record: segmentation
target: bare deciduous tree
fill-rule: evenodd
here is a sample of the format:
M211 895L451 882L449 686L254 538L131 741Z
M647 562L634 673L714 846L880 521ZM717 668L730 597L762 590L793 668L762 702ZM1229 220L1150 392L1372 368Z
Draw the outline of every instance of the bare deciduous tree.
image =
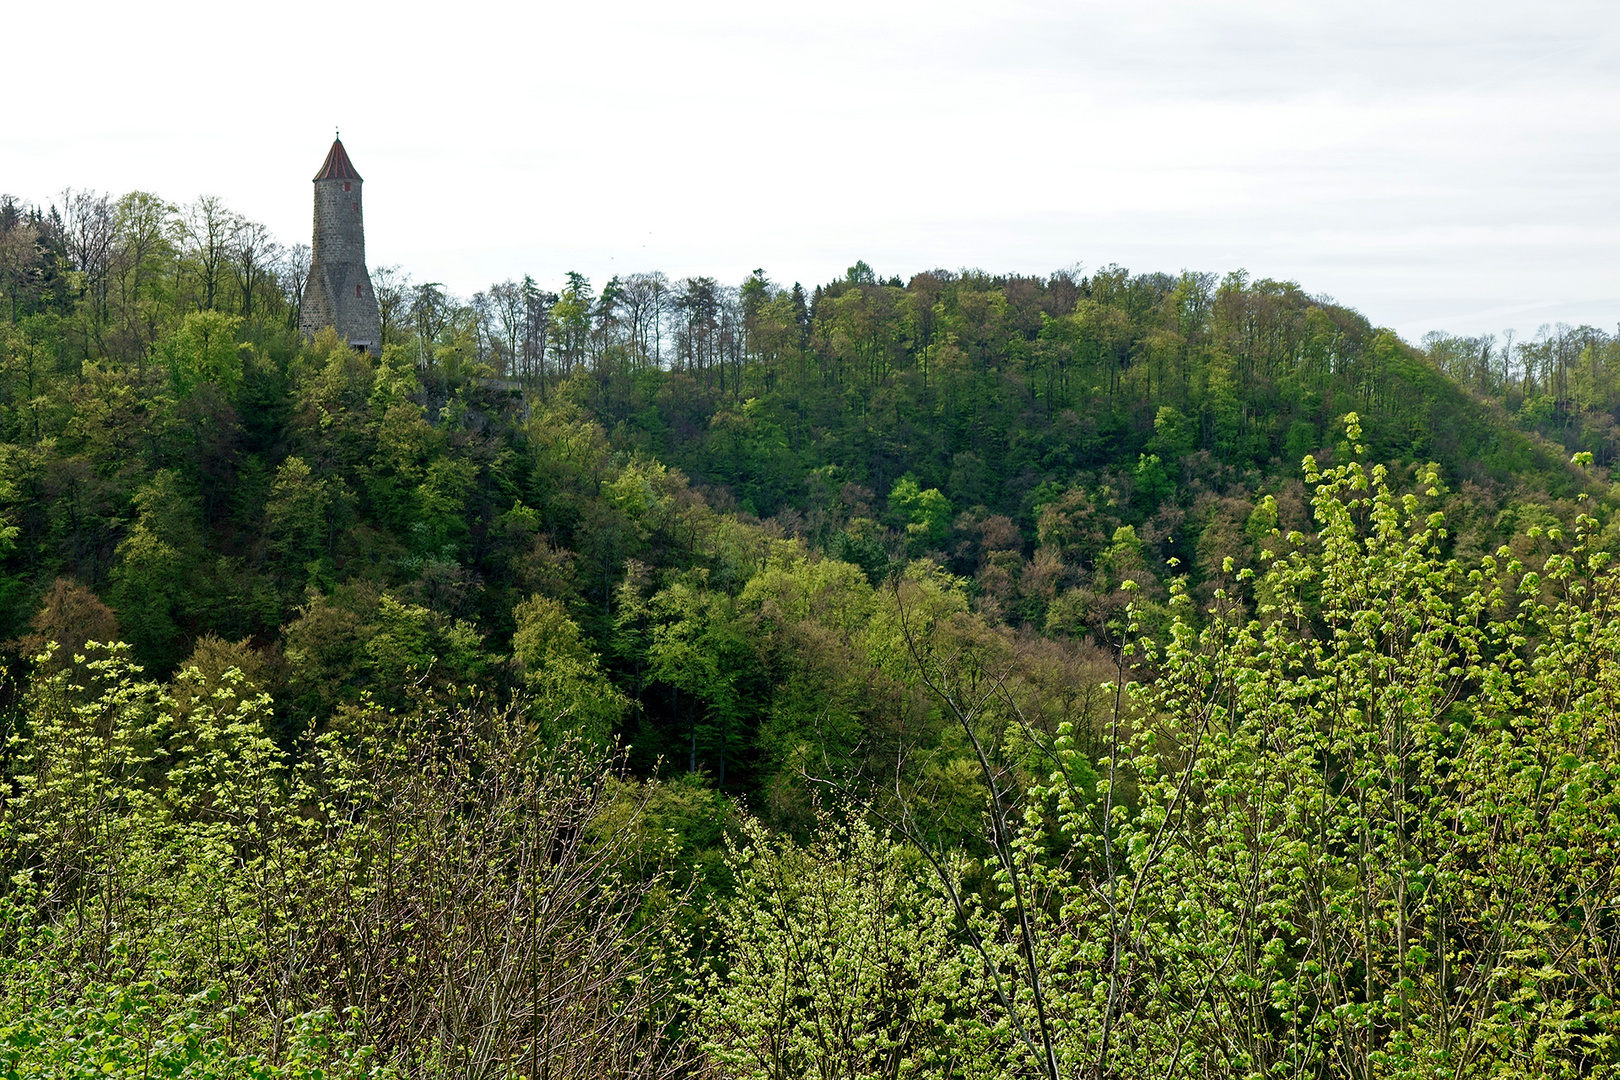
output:
M660 272L630 274L624 281L621 296L623 317L626 324L634 362L638 366L656 366L660 363L661 333L661 316L666 305L669 289L667 278Z
M76 190L69 188L61 192L61 240L71 266L83 276L83 285L91 316L91 333L99 345L101 330L107 323L110 274L116 233L116 221L111 197L88 190Z
M667 1037L674 1014L674 983L655 976L667 948L668 876L657 867L663 849L645 847L639 831L644 804L622 780L618 763L575 737L546 747L520 711L467 710L412 725L372 716L353 742L365 752L331 751L305 774L328 808L314 860L290 851L275 880L297 882L302 895L276 898L280 911L306 913L300 925L279 936L274 965L303 1007L317 1002L361 1006L370 1037L414 1075L594 1077L665 1077L682 1067L680 1043Z
M175 233L186 257L191 261L199 292L194 301L199 310L213 310L234 252L238 233L243 226L242 218L228 209L218 197L205 195L182 207L174 222Z
M556 294L540 289L530 276L525 275L522 285L524 308L523 377L538 379L543 397L545 392L546 358L551 309L557 299Z
M411 286L409 276L398 264L375 267L371 272L374 293L378 304L382 342L387 343L401 332Z
M289 306L288 317L292 326L296 327L299 317L304 293L311 265L311 251L308 245L299 243L285 249L277 264L277 279Z
M235 232L230 251L232 272L239 292L240 314L245 318L252 318L255 309L256 293L262 290L270 279L280 253L280 245L275 242L268 229L260 223L243 221Z

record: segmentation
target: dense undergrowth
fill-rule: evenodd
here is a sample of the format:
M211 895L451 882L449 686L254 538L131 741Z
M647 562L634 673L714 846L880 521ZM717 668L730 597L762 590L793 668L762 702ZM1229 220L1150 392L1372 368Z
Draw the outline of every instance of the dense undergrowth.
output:
M287 754L270 737L272 709L235 668L148 682L120 646L93 646L65 667L47 653L18 713L3 841L10 876L4 1034L14 1075L76 1075L99 1068L162 1075L305 1075L315 1062L339 1075L1122 1076L1592 1076L1616 1069L1620 821L1617 578L1591 517L1541 533L1527 558L1505 549L1472 565L1445 558L1436 488L1397 496L1380 469L1351 464L1317 475L1313 534L1269 532L1252 613L1222 589L1202 617L1177 584L1163 641L1129 635L1120 660L1133 678L1081 723L1030 714L1018 686L1016 649L973 617L960 585L919 561L882 591L899 627L895 678L924 692L945 729L897 739L894 771L805 763L821 794L797 841L736 810L718 862L703 863L670 822L700 816L698 788L631 777L600 743L557 733L568 703L415 700L400 710L362 701ZM975 808L944 830L926 765L943 744L963 750L961 775L930 778L978 795ZM821 561L828 601L842 564Z

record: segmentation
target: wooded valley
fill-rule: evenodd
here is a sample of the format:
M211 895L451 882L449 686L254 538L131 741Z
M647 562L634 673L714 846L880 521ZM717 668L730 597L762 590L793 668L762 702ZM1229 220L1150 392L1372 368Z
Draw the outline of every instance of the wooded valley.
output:
M463 299L394 267L373 271L385 337L378 357L296 329L309 257L216 201L68 191L48 206L0 198L0 708L0 1076L234 1077L1588 1077L1620 1074L1620 531L1620 338L1587 326L1499 340L1431 335L1416 346L1290 281L1103 267L1027 276L936 270L885 278L864 263L809 289L756 271L739 285L646 272L598 283L506 281Z

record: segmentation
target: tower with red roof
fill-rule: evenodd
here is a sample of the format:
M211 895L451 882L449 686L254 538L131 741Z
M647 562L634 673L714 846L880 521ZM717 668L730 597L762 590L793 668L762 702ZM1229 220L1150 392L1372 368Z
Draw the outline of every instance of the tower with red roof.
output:
M335 139L321 169L314 178L314 217L311 262L300 309L300 329L307 339L329 325L350 345L376 354L380 351L381 337L379 310L366 266L362 205L362 179L353 165L340 139Z

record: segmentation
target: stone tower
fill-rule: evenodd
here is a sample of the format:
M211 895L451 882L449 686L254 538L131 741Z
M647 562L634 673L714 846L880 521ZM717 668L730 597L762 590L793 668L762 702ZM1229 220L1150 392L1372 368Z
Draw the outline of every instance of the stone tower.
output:
M311 261L300 310L300 328L306 339L328 326L334 327L341 338L353 346L377 354L381 347L380 313L366 266L362 206L362 181L339 139L335 139L320 171L314 178L314 216Z

